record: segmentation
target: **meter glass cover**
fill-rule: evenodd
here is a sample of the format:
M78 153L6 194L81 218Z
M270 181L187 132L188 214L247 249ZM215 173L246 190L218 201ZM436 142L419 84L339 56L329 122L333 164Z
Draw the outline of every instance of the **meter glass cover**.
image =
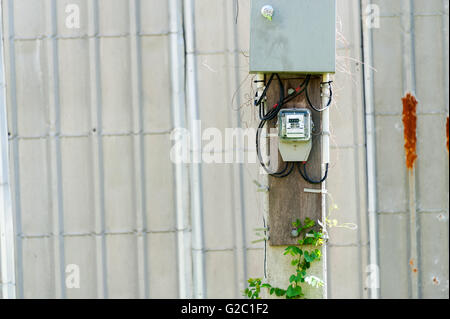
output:
M309 141L311 136L310 132L312 124L311 123L311 115L308 109L286 109L280 111L279 118L279 134L280 138L287 140L296 141Z

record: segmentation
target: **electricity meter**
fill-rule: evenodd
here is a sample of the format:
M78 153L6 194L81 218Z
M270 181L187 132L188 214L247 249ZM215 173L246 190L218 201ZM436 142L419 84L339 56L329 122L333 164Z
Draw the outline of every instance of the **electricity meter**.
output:
M279 136L281 139L293 141L307 141L311 139L311 128L312 124L310 111L307 109L286 109L280 111L279 116Z
M278 119L279 141L279 149L283 159L286 162L296 162L307 161L312 147L312 134L313 124L310 110L306 109L283 109L279 111Z

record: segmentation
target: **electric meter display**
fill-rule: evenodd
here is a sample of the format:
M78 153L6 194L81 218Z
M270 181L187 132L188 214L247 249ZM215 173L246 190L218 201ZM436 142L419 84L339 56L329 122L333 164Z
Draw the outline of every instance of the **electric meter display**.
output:
M279 137L284 140L297 141L309 141L311 138L312 123L311 114L308 109L284 109L279 111Z

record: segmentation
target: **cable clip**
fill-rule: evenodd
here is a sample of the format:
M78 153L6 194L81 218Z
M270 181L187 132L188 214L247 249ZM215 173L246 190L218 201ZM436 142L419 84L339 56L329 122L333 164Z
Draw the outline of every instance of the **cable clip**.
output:
M261 237L261 239L259 239L252 241L253 244L269 240L270 236L267 235L268 230L269 232L269 227L265 227L263 228L256 228L253 230L257 233L254 234L259 237ZM259 232L264 232L263 234Z
M327 190L315 189L305 188L304 191L306 193L323 194L327 194L328 192Z
M257 192L265 192L263 193L269 192L269 186L260 184L258 181L255 180L253 181L254 183L257 187Z

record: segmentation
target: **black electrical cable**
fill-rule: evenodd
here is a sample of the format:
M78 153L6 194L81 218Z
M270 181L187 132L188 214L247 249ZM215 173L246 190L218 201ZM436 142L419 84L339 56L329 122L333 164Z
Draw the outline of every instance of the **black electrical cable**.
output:
M277 174L271 174L271 176L278 178L282 178L286 177L290 175L294 169L295 165L294 162L287 162L285 168L282 170L287 170L283 173Z
M278 74L274 73L270 76L269 80L262 93L258 100L255 99L255 106L260 106L262 103L267 94L267 92L272 82L274 77L277 76L278 79L281 84L281 80ZM263 81L255 81L255 83L261 82L265 82Z
M324 177L323 177L319 180L315 180L311 179L307 173L306 168L306 162L302 163L298 162L298 168L299 172L301 175L305 180L306 181L311 184L320 184L326 180L328 176L328 172L329 164L327 163ZM303 171L302 169L302 165L303 163Z
M264 119L260 124L257 130L256 135L256 148L258 160L259 160L260 164L266 172L270 175L278 178L282 178L287 176L292 172L294 167L294 163L292 163L286 162L284 168L277 172L271 171L265 164L262 158L259 145L260 145L261 131L263 128L266 122Z
M270 175L278 178L282 178L288 176L293 171L295 164L287 162L281 170L277 172L272 171L265 165L260 152L260 146L261 131L264 127L267 121L274 119L278 114L283 104L284 98L284 87L280 77L278 74L274 73L271 76L263 92L259 98L254 104L259 107L259 116L261 121L258 127L256 135L256 147L258 159L261 165L266 172ZM277 78L279 84L280 94L280 98L278 103L270 110L266 114L264 111L264 105L263 101L272 82L275 77Z
M274 118L278 113L282 106L305 92L310 81L312 75L307 75L303 82L298 86L295 92L284 98L284 87L280 78L278 74L272 74L263 92L257 101L255 99L255 106L260 106L259 112L260 116L260 120L270 120ZM270 86L275 76L277 77L279 83L280 89L280 99L278 103L274 105L273 109L272 109L264 115L263 106L263 101L267 94L268 89Z
M261 121L256 134L256 149L259 162L262 167L269 175L279 178L286 177L291 174L295 166L295 162L286 162L285 166L278 172L271 171L265 164L260 153L260 145L261 131L264 127L267 121L274 119L278 114L284 104L292 100L307 91L308 86L312 75L308 75L295 91L295 92L286 97L284 94L284 87L280 77L277 73L273 73L270 77L261 95L258 100L255 99L255 106L259 106L259 116ZM278 103L273 106L273 108L265 113L264 106L266 105L263 102L266 97L267 92L275 77L277 78L280 88L280 98Z
M297 91L288 96L283 100L283 104L290 102L290 101L304 93L306 90L311 78L311 75L307 75L307 76L304 80L299 86L296 90Z
M306 87L305 93L307 101L311 108L318 112L322 112L329 108L332 102L333 93L332 88L332 84L331 86L332 81L328 81L330 82L322 82L321 85L326 84L329 86L329 90L330 94L329 99L327 105L323 108L321 108L321 109L313 105L313 104L310 99L308 91L308 87Z
M271 120L277 116L283 104L284 98L284 87L282 82L281 79L277 73L273 73L275 74L272 74L263 92L259 98L259 100L255 102L255 105L259 107L259 116L261 121L267 121ZM266 113L264 113L264 107L265 103L262 102L265 98L268 90L272 82L274 77L278 77L277 78L279 84L280 96L279 102L273 106L273 108Z

